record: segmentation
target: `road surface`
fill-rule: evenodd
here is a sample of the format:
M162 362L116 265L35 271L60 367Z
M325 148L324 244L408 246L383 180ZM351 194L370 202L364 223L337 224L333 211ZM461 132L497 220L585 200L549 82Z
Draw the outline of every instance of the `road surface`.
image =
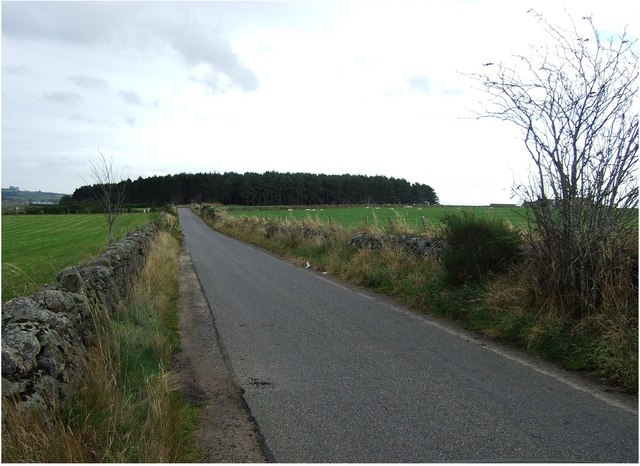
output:
M434 320L406 310L384 298L329 279L319 273L294 266L260 250L214 232L188 209L178 211L187 247L208 300L224 351L273 460L280 462L382 462L555 461L638 462L638 420L636 404L615 398L575 381L575 377L510 354L507 350L477 341Z

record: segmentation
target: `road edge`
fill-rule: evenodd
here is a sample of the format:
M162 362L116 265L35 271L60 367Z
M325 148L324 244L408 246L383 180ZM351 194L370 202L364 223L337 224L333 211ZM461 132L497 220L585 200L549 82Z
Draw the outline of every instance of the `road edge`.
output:
M247 463L276 462L263 437L244 397L244 392L238 385L224 345L220 339L213 314L187 247L183 243L179 256L179 280L178 311L180 344L180 352L176 358L177 366L183 385L182 394L190 401L198 405L199 413L199 425L195 435L196 443L199 449L204 455L202 462Z

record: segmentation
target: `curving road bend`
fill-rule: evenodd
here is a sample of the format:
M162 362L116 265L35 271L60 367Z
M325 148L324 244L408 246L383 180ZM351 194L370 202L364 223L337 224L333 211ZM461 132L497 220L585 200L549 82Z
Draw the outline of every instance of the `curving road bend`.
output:
M276 462L523 462L638 462L638 426L637 401L616 398L587 388L543 365L513 356L506 350L479 343L436 322L402 308L381 297L327 279L321 275L292 265L260 250L214 232L187 208L178 211L187 247L208 300L219 335L239 386L264 438L265 443Z

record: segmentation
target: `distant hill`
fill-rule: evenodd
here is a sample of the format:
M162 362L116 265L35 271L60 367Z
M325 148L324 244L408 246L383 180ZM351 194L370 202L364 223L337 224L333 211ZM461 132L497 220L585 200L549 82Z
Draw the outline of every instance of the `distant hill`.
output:
M7 188L2 188L1 190L2 206L13 205L27 205L34 203L52 204L57 205L62 197L63 197L67 194L65 194L37 191L23 191L16 187L11 187Z

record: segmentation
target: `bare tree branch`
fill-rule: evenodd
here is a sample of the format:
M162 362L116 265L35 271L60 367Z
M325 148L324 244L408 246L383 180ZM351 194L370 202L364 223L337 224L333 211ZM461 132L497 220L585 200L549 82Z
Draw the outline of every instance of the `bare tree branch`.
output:
M573 293L572 305L591 307L602 301L601 282L604 269L612 267L611 257L602 252L622 249L621 243L637 225L629 209L638 209L637 165L638 157L638 114L632 104L637 93L638 63L637 42L624 31L621 36L603 39L589 16L581 19L588 24L587 33L582 33L571 17L571 27L567 29L551 24L539 14L530 10L550 40L550 45L539 49L530 56L515 55L511 65L502 64L486 66L488 72L470 75L488 94L489 108L478 117L492 117L514 124L522 129L524 143L535 168L528 181L514 188L514 192L532 209L534 226L530 239L533 247L539 254L546 270L541 272L542 280L548 282L544 292L557 291L566 302L566 295Z
M94 191L96 199L101 207L107 223L108 229L108 244L111 245L114 239L114 228L121 213L125 198L125 189L126 185L123 181L122 170L119 174L114 166L112 157L108 160L98 148L98 152L100 156L97 162L90 162L91 168L91 177L95 182Z

